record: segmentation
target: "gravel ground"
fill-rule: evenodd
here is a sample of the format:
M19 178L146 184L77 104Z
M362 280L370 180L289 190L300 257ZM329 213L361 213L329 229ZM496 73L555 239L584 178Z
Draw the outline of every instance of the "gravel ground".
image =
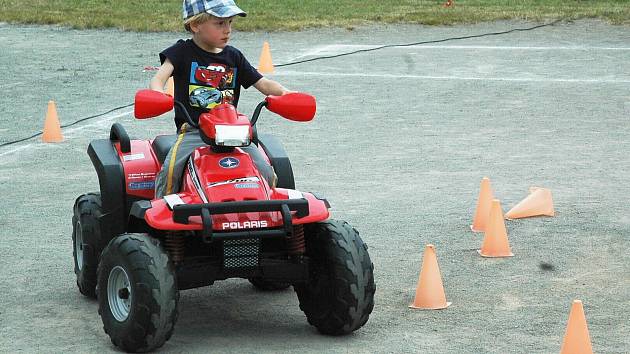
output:
M345 338L321 336L306 322L293 292L259 293L247 281L236 279L181 293L179 319L174 334L161 352L320 352L535 353L559 352L572 299L583 300L594 350L598 353L630 353L630 207L630 159L630 29L591 21L580 21L520 32L430 45L388 49L279 68L272 77L292 89L310 92L318 98L318 116L309 125L284 121L268 113L261 118L259 130L280 136L291 157L298 189L320 192L330 200L334 218L346 220L356 227L370 247L377 282L376 307L367 325ZM0 306L0 352L117 352L102 329L96 303L81 296L76 288L72 266L71 221L74 198L99 187L86 151L89 140L106 137L112 122L122 122L133 137L144 139L174 131L170 114L150 121L134 121L128 107L64 130L65 142L45 145L34 139L0 148ZM146 66L158 65L157 53L183 35L178 33L145 34L114 31L80 31L57 27L0 25L0 73L0 144L30 135L42 128L47 100L55 99L62 125L130 103L136 90L147 86L152 72L142 72ZM354 30L324 29L293 33L236 33L232 42L255 63L263 41L269 40L276 64L382 45L414 42L529 27L531 23L499 22L479 25L443 27L405 26L365 27ZM488 176L505 212L527 195L529 186L545 186L553 191L557 216L506 222L514 258L485 260L477 254L483 236L469 231L481 177ZM407 306L413 298L425 244L435 244L448 300L454 305L443 311L412 311ZM249 115L262 95L252 90L244 91L239 110Z

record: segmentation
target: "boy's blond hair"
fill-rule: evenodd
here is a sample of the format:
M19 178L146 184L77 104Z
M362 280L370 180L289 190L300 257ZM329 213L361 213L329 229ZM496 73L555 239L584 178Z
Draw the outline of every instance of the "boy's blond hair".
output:
M204 12L193 16L189 18L184 21L184 26L186 30L187 31L192 33L191 26L191 24L200 24L210 20L216 18L216 17L206 12Z

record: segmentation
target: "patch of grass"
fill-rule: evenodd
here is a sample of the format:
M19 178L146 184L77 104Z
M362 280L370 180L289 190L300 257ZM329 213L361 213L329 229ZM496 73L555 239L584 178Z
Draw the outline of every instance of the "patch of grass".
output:
M393 1L371 0L241 0L237 3L248 12L248 17L236 21L235 28L246 31L259 30L271 31L284 30L298 30L310 27L335 26L348 28L371 23L410 23L432 25L448 25L510 19L541 21L556 19L571 20L586 18L599 18L614 24L630 25L630 0L453 0L454 5L447 8L441 5L447 0L403 0ZM57 24L78 28L104 28L113 27L125 30L144 31L182 31L181 0L149 0L143 1L109 0L34 0L26 2L19 0L0 0L0 21L18 23Z

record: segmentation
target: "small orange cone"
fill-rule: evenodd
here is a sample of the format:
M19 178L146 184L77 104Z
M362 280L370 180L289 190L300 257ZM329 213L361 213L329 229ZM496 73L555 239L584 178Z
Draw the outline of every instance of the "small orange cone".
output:
M555 213L551 191L549 189L537 187L530 187L530 194L525 199L520 202L504 215L508 219L513 219L544 215L547 216L554 216Z
M503 213L501 208L500 201L495 198L492 202L489 218L489 222L486 229L482 246L479 252L481 256L493 258L500 257L511 257L513 254L510 249Z
M47 143L51 143L62 142L63 140L60 124L58 117L55 103L52 100L48 102L48 107L47 111L43 130L42 141Z
M271 55L269 43L265 41L262 50L259 61L258 70L261 73L265 73L269 74L274 73L274 68Z
M561 349L560 354L592 354L593 351L583 307L581 300L574 300L571 308L563 342Z
M492 189L491 191L490 181L488 177L483 177L480 186L480 188L476 210L473 221L473 224L470 226L472 231L477 232L484 232L488 221L491 203L493 196Z
M174 81L172 76L167 80L166 87L166 93L171 96L174 97Z
M415 297L413 303L408 307L415 309L444 309L451 305L451 302L446 302L446 299L436 255L434 245L427 245L424 253L422 266L416 291Z

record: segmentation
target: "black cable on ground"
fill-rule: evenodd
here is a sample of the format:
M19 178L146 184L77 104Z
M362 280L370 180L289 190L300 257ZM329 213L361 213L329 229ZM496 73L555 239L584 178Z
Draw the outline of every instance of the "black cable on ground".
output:
M117 107L103 113L91 116L80 119L72 123L65 125L61 125L61 128L66 128L87 120L99 117L124 108L130 107L134 105L134 103L133 103Z
M275 67L284 67L319 60L335 58L366 52L379 50L387 48L412 46L445 42L450 41L460 40L490 36L502 35L517 32L528 31L557 24L560 20L556 20L548 23L526 28L517 28L505 31L486 33L475 35L456 37L452 37L443 39L402 44L386 45L368 49L364 49L335 55L317 57L289 63L275 65ZM61 128L65 128L90 119L96 118L120 109L133 106L134 103L118 107L117 107L106 112L92 116L86 117L66 125L61 125ZM6 146L28 140L43 134L43 132L39 132L31 136L17 140L1 144L0 143L0 148Z
M425 41L403 44L386 45L368 49L357 50L351 52L328 56L317 57L299 61L283 64L274 65L276 67L281 67L299 64L324 59L329 59L366 52L379 50L387 48L412 46L437 43L450 41L467 39L507 34L513 32L528 31L554 25L562 20L556 20L552 22L527 28L518 28L505 31L486 33L482 34L448 38L444 39Z

